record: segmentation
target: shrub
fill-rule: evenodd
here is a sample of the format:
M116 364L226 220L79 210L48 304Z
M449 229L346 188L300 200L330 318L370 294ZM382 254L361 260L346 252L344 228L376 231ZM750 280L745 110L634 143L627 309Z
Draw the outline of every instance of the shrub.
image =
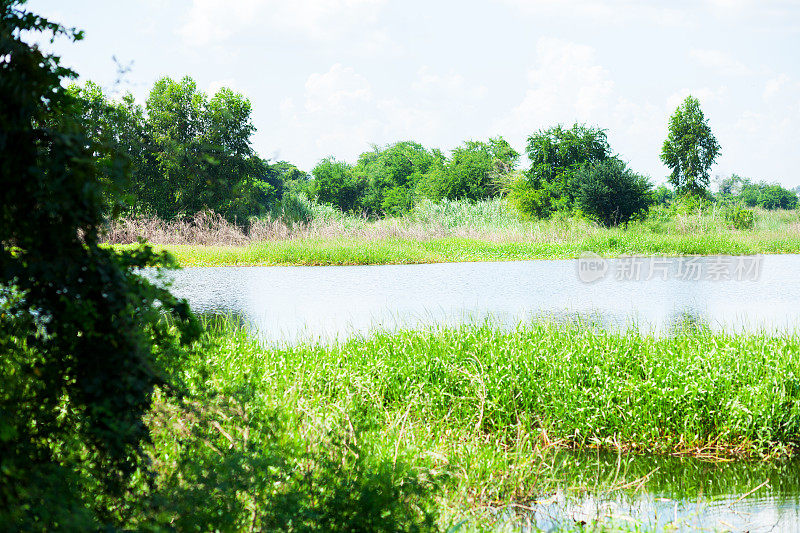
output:
M625 163L616 159L609 159L591 167L583 167L576 175L575 180L577 192L576 205L584 214L607 227L628 223L633 217L647 209L653 203L651 185L647 179L627 169Z
M760 206L766 209L795 209L798 204L798 198L795 192L788 190L777 184L768 184L764 182L758 183L752 183L746 182L742 187L740 198L743 203L750 207Z
M662 184L655 188L653 192L653 200L656 205L665 206L669 205L675 200L676 196L674 191L668 187Z
M748 209L740 204L734 204L729 206L723 211L723 215L726 221L730 223L736 230L748 230L754 228L754 210Z
M547 218L554 212L555 208L554 194L550 187L546 185L543 187L536 187L531 181L526 178L521 178L509 183L508 188L508 194L509 200L516 208L522 216L531 218L542 219Z

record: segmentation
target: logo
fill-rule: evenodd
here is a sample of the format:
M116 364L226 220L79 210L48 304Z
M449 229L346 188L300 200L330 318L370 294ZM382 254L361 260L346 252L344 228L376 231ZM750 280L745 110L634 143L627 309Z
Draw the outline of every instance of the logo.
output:
M606 274L608 270L608 264L606 260L598 254L591 252L583 252L577 262L577 273L580 280L585 283L591 283L602 279Z

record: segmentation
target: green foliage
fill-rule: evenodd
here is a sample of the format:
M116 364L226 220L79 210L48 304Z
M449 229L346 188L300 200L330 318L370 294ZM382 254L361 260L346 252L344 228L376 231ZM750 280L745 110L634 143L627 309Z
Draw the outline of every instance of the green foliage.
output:
M781 209L795 209L798 205L798 197L796 191L787 189L776 183L770 184L764 181L754 182L749 179L734 174L719 182L716 199L722 203L738 202L750 207L761 207L768 210Z
M423 187L427 189L426 195L435 201L464 199L474 201L483 200L497 195L499 182L516 168L519 155L502 137L490 138L488 142L467 141L464 145L453 150L451 157L444 166L435 168L429 175Z
M274 168L253 152L250 139L255 130L251 120L251 104L245 97L225 87L209 98L190 77L186 77L177 82L169 78L158 79L151 91L144 107L137 105L132 96L126 95L120 103L109 100L98 86L89 82L83 87L74 86L69 89L75 97L72 113L82 122L92 141L110 144L130 161L131 178L124 188L135 211L152 213L165 219L210 209L219 213L229 220L245 223L249 217L266 213L283 193L283 181L287 178L300 180L302 173L284 162Z
M798 197L796 193L786 189L778 184L769 184L765 182L753 183L746 181L742 186L738 198L746 205L752 207L758 206L767 209L795 209L798 205Z
M753 211L744 207L740 204L736 203L725 207L723 213L724 218L732 225L734 229L741 230L750 230L754 228L755 220Z
M218 344L229 343L229 339L216 335L205 339L198 358L181 362L179 368L193 399L190 403L159 397L149 422L154 437L150 452L159 474L159 482L130 520L131 525L141 528L188 531L435 531L432 493L439 482L419 469L413 470L403 459L392 462L377 456L373 448L360 444L367 437L359 426L349 432L306 423L307 435L292 430L298 413L276 409L263 384L255 386L248 378L249 370L223 381L208 378L215 375L218 355L227 351ZM248 349L237 344L237 357L247 355Z
M720 153L720 146L712 132L696 98L689 95L670 117L667 138L664 142L660 156L663 163L671 169L670 181L678 194L704 194L709 184L709 170Z
M376 334L331 345L311 343L272 349L250 346L245 338L209 359L220 384L247 374L253 383L269 383L274 390L265 391L289 405L301 401L307 413L348 412L357 405L364 420L387 426L406 412L407 432L434 425L437 440L466 435L502 443L513 442L520 430L528 438L532 428L563 444L589 448L598 446L656 452L692 451L706 446L721 453L773 453L776 448L786 453L800 442L800 362L796 356L800 343L797 333L714 333L701 325L660 336L635 331L611 332L589 324L542 321L520 326L509 331L486 324Z
M355 166L329 158L321 161L314 170L313 194L319 202L333 205L347 213L362 213L370 217L397 216L409 213L420 200L426 198L437 201L445 199L478 201L497 195L497 181L514 169L519 156L506 141L498 137L485 142L470 141L455 149L449 161L439 150L429 150L414 142L400 142L381 148L376 146L370 151L361 154Z
M523 215L538 218L545 218L555 211L568 211L572 210L577 190L575 182L575 174L584 166L592 166L609 158L611 154L604 130L575 123L569 130L560 125L538 132L528 137L526 152L531 163L524 180L515 180L506 187L511 199Z
M526 178L514 179L506 184L509 200L523 217L539 219L546 219L553 213L556 208L556 200L558 193L550 183L544 183L537 187Z
M684 215L697 214L701 214L711 209L713 205L711 199L704 195L683 194L676 197L675 201L670 206L673 214Z
M414 192L419 182L424 179L425 175L444 164L444 157L439 150L429 150L417 143L409 141L394 143L384 148L375 147L372 151L361 154L353 170L354 174L364 180L367 184L363 201L364 210L371 216L394 215L406 212L413 206Z
M653 192L653 200L656 205L661 205L666 206L672 203L675 199L675 194L673 190L662 184L655 188Z
M313 179L313 191L318 201L332 205L344 212L354 212L360 209L365 186L364 180L356 178L353 174L351 166L344 162L338 161L333 158L323 159L312 171Z
M646 210L652 203L652 186L646 178L634 173L626 167L625 163L617 159L608 159L593 166L580 169L574 177L576 191L576 206L585 214L606 227L627 224L632 218Z
M111 185L122 187L126 178L127 162L99 137L90 138L71 111L81 105L60 82L76 75L59 65L59 59L25 43L19 36L48 32L78 40L82 35L27 12L16 1L0 3L0 147L0 361L0 522L7 528L24 530L91 529L124 521L125 503L134 479L145 485L152 482L143 449L149 434L143 423L155 386L165 382L156 360L165 354L182 350L181 344L199 334L199 326L184 303L134 273L143 267L172 265L168 257L143 246L120 252L99 245L98 236L104 214L116 210L104 198ZM172 316L172 326L165 323L164 316Z

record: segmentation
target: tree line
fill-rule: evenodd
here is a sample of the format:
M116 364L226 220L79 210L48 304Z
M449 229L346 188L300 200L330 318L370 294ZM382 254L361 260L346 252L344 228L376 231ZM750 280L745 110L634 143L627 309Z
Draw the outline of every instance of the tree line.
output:
M307 174L285 160L273 163L259 156L252 147L252 103L244 96L224 87L211 96L203 92L189 76L177 81L167 77L157 80L142 106L130 94L113 101L94 82L68 88L74 103L64 111L82 123L91 142L113 147L115 165L125 160L131 177L122 187L127 213L168 219L209 209L243 225L253 216L280 216L291 199L301 194L349 213L372 218L404 215L421 199L478 201L505 195L524 217L546 218L557 212L579 214L607 226L623 224L645 212L650 205L683 195L711 199L709 171L721 151L696 98L689 96L672 114L660 158L671 171L668 180L673 189L654 188L650 179L634 171L610 148L605 129L582 124L560 125L537 131L528 137L525 152L531 166L519 170L520 156L503 137L467 141L447 154L409 140L371 148L351 163L332 157L324 158ZM721 182L717 199L753 207L793 209L797 205L797 194L776 184L755 183L735 175Z

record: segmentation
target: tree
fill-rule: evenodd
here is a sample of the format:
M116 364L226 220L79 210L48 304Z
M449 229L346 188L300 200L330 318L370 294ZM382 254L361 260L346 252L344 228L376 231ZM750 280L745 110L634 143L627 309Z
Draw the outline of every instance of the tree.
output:
M357 211L361 205L361 198L365 186L364 182L353 175L352 167L348 164L331 157L321 160L312 171L313 179L313 191L319 202L330 204L345 212Z
M221 89L211 97L198 90L195 82L189 76L177 81L165 77L157 81L151 91L144 107L137 105L132 96L127 94L120 103L109 100L98 86L90 82L82 88L74 86L69 89L76 98L75 115L80 119L93 142L110 144L125 154L130 162L131 176L125 189L135 210L154 214L166 219L207 209L217 211L230 221L246 222L248 218L266 213L282 193L281 174L272 170L269 164L258 157L252 149L250 139L255 130L251 120L251 104L247 98L226 88Z
M46 32L79 40L82 35L23 10L18 1L0 1L0 245L0 476L0 523L13 530L41 530L51 526L77 530L93 530L119 522L125 511L125 495L135 477L146 480L150 475L142 448L149 435L143 420L155 386L168 382L158 359L196 337L199 327L186 304L134 273L140 268L169 264L168 258L142 246L130 251L116 251L99 245L98 237L105 213L114 212L114 206L107 206L103 179L121 185L128 169L124 159L109 146L93 141L72 111L79 105L61 82L76 75L58 64L60 59L24 42L20 36Z
M575 177L577 190L576 203L582 212L606 227L627 224L634 216L643 211L653 203L652 186L646 178L630 171L622 161L612 158L592 166L586 166L580 169Z
M765 182L754 183L749 180L745 179L742 183L740 192L737 198L744 204L750 207L760 206L766 209L793 209L797 207L798 203L798 199L797 194L793 191L788 190L777 184L769 184Z
M401 141L382 148L376 146L370 151L361 154L353 170L354 175L365 181L366 185L363 201L363 205L367 213L372 216L395 215L407 212L413 206L414 194L417 186L427 173L444 164L445 157L438 149L429 150L420 144L412 141Z
M670 117L667 138L662 146L661 161L671 169L670 181L679 194L701 195L706 193L709 182L709 170L720 153L720 146L712 132L696 98L689 95Z
M524 180L516 180L508 186L511 200L523 214L540 218L548 216L553 210L567 210L572 209L576 192L574 178L577 171L584 166L592 166L611 157L611 152L604 129L575 124L571 128L567 129L560 125L539 131L528 137L526 152L531 163Z
M443 166L435 166L433 171L428 174L426 184L422 187L423 193L436 201L443 199L464 199L473 201L485 199L498 194L498 181L504 176L515 169L519 155L501 136L485 142L468 141L453 150L450 160Z

